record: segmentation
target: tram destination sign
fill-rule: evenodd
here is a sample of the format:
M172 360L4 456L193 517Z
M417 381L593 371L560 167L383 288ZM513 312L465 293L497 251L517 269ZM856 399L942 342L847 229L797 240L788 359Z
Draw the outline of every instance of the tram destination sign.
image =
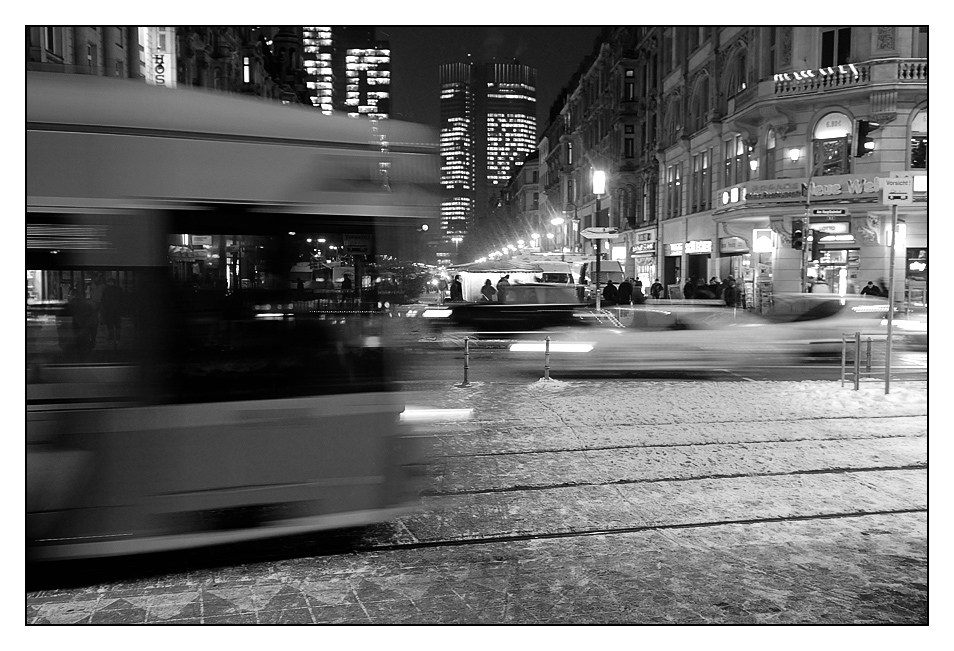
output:
M847 210L843 208L815 208L811 209L811 216L843 216L847 215Z

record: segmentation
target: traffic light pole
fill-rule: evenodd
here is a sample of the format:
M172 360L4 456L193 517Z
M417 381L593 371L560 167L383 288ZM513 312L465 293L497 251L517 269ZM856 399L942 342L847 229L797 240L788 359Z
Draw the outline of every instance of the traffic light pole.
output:
M887 324L886 354L885 367L885 394L888 394L890 390L890 381L892 346L893 317L895 301L895 291L894 287L895 279L895 260L897 233L897 205L892 203L891 210L891 246L889 252L888 311Z

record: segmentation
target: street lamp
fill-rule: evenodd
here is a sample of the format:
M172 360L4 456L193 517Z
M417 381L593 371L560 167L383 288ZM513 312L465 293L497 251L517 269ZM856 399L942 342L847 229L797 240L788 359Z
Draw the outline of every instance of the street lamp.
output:
M594 169L592 175L592 190L596 197L596 209L594 217L594 227L599 227L601 204L601 197L605 190L605 173L601 170ZM599 312L601 308L600 279L600 264L602 252L601 249L602 241L597 239L594 248L595 255L596 295L596 308Z

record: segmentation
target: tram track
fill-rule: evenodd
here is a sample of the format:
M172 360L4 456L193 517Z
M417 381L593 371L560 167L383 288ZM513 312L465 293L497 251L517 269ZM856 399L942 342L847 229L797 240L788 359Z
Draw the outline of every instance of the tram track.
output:
M730 526L748 526L868 517L873 517L927 513L927 508L912 508L866 511L861 510L803 515L714 520L616 527L582 529L546 532L517 532L506 534L467 538L428 540L382 544L356 544L351 553L382 552L394 552L407 550L457 547L546 540L630 534L657 531L697 529Z
M804 475L843 474L853 473L899 471L918 471L927 469L927 462L897 466L855 467L798 470L785 472L743 473L716 473L683 477L676 477L645 479L622 479L600 482L566 482L557 484L535 485L518 485L496 488L449 491L424 491L421 496L429 498L450 497L469 495L485 495L531 491L540 491L570 488L616 486L638 484L650 484L731 479L750 479L770 477L784 477Z

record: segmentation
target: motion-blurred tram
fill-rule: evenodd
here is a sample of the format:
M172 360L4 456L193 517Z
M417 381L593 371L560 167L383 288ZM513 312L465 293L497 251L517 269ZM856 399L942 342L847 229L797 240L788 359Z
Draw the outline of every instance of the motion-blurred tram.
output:
M346 303L317 300L289 276L328 234L349 237L374 251L381 242L398 246L423 221L437 219L438 139L430 128L396 121L355 120L274 102L86 76L30 72L27 76L26 131L26 511L27 558L33 561L142 553L370 524L407 512L417 504L423 451L402 421L403 399L395 387L386 314L353 296Z

